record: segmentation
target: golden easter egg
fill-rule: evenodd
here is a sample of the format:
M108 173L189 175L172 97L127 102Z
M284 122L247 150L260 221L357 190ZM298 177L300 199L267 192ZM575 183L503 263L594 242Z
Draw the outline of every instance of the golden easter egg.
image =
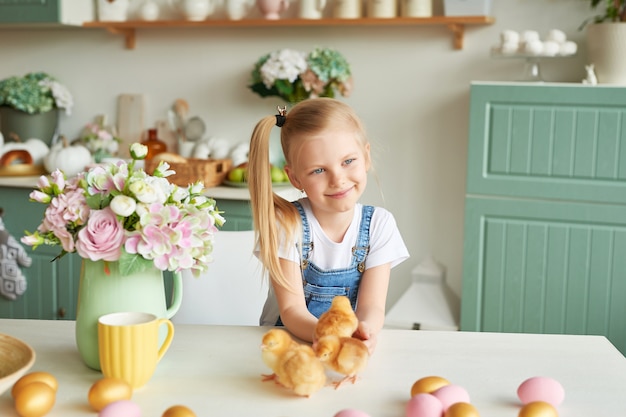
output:
M166 410L161 417L196 417L196 414L192 410L185 406L181 405L174 405Z
M92 408L97 411L101 411L104 407L113 402L123 400L130 400L133 392L132 386L124 380L118 378L104 377L93 384L88 393L88 401Z
M442 377L436 376L428 376L417 380L411 387L411 397L421 393L431 393L442 387L451 384L448 380Z
M463 402L459 402L451 405L445 412L444 417L481 417L478 411L472 404Z
M45 383L40 381L35 381L25 385L16 391L15 402L15 408L20 417L41 417L45 415L51 410L54 405L56 397L56 393L52 387Z
M25 386L33 382L42 382L50 386L56 394L58 387L58 382L56 378L51 374L47 372L37 371L39 372L32 372L25 375L16 381L12 388L11 393L12 397L16 399L17 391Z
M556 409L550 404L546 402L540 401L534 401L536 402L531 402L523 406L519 412L518 417L558 417L558 413Z

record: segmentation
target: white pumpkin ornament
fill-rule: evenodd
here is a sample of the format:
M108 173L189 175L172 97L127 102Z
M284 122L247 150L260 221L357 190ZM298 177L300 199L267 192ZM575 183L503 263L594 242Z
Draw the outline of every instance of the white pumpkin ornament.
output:
M61 139L51 147L50 151L44 159L44 167L50 174L57 169L61 170L67 177L73 176L85 170L85 167L93 162L92 156L89 150L85 147L81 145L70 145L65 137L61 137Z

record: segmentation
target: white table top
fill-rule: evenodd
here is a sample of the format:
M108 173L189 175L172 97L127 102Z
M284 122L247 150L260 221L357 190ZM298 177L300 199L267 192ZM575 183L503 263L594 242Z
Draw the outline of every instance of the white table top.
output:
M346 408L360 409L374 417L404 417L412 383L426 375L439 375L465 388L482 417L516 417L521 405L515 393L520 383L531 376L549 376L561 382L567 395L559 409L561 417L622 416L626 409L626 359L604 336L535 335L383 329L377 349L366 370L355 384L344 384L337 390L327 386L309 398L298 397L270 382L262 382L260 374L269 372L261 360L259 345L266 328L254 327L176 325L174 341L147 385L135 391L132 399L142 407L143 417L160 417L169 406L180 404L190 407L198 416L241 417L249 416L264 417L333 417L336 412ZM82 364L74 343L74 322L0 319L0 331L24 340L36 350L37 360L31 371L46 371L56 376L59 382L56 404L47 417L96 416L87 403L88 388L102 375ZM0 417L17 417L9 391L0 396Z

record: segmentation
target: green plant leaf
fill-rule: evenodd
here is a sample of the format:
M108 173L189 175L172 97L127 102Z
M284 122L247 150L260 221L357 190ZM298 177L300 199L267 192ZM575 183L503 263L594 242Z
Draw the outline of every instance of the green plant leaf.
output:
M138 254L130 254L124 251L123 252L119 260L119 266L121 275L127 275L140 272L145 271L149 269L154 268L153 262L145 259Z

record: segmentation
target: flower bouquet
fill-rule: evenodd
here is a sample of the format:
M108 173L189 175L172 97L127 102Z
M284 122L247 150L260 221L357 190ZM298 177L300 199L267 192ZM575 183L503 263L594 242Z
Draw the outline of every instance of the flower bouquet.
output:
M61 246L61 252L57 258L67 253L77 252L80 257L94 261L119 262L120 274L127 275L153 266L162 271L180 271L188 268L196 275L206 270L212 260L213 238L215 232L225 221L214 200L203 195L203 185L200 181L183 188L170 183L166 178L173 173L166 162L161 163L151 176L141 169L135 169L135 162L146 157L147 146L136 143L129 148L133 159L129 164L123 161L96 166L69 179L58 169L49 176L42 176L39 180L37 189L30 194L30 199L47 205L42 223L34 233L27 233L21 240L24 244L36 247L43 244Z
M349 63L338 51L328 48L317 48L308 54L299 51L288 49L277 50L260 58L254 66L252 73L252 80L249 88L262 97L273 96L278 96L290 103L295 103L309 98L320 97L335 97L337 91L342 95L347 97L352 91L352 77Z

